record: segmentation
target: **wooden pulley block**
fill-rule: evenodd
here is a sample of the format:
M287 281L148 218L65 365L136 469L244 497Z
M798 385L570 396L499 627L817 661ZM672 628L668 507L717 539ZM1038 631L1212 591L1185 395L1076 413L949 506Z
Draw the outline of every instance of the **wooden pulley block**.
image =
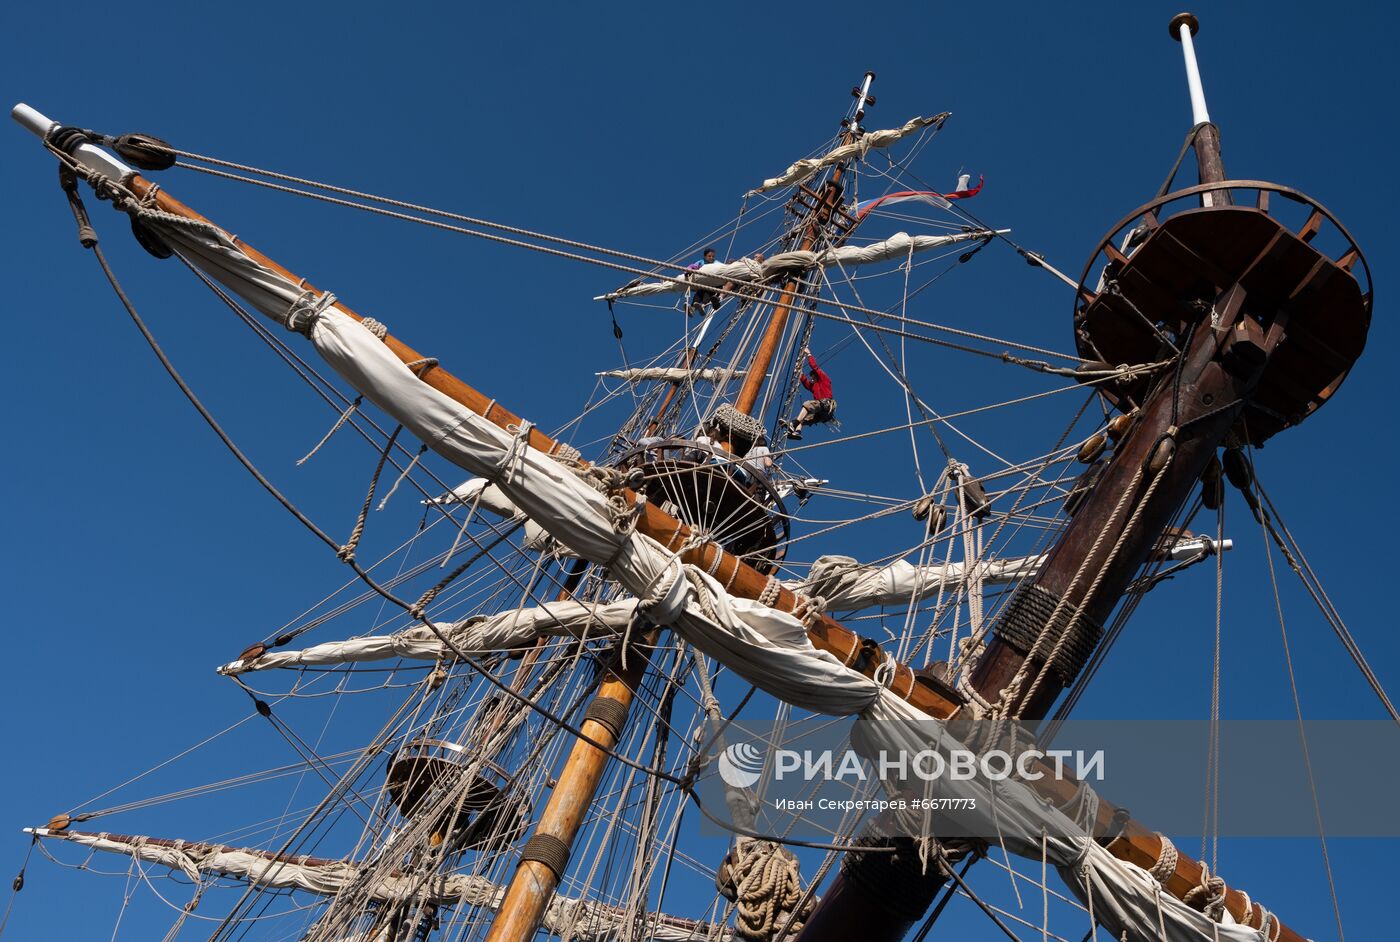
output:
M1125 436L1135 423L1140 413L1139 409L1135 408L1128 412L1114 417L1107 425L1108 436L1115 442L1119 441Z
M1099 432L1084 443L1079 450L1077 458L1080 463L1091 464L1098 460L1103 454L1107 446L1107 435L1103 432Z
M1225 451L1223 466L1224 472L1227 478L1233 486L1242 491L1249 491L1252 486L1254 474L1248 459L1240 448L1230 448Z

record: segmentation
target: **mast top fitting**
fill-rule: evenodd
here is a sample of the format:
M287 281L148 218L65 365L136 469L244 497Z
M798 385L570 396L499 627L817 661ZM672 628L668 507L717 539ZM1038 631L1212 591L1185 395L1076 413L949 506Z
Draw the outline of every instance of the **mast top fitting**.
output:
M1169 33L1174 40L1181 42L1181 29L1182 25L1189 27L1190 35L1195 36L1199 31L1199 19L1191 12L1182 12L1175 15L1169 23Z

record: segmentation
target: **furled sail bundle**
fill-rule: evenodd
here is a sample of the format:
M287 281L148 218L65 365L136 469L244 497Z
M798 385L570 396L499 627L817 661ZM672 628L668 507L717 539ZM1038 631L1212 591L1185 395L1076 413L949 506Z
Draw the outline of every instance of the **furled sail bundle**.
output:
M920 566L901 559L884 566L862 564L849 556L827 555L818 558L812 565L808 579L791 583L788 587L824 598L828 611L855 611L874 606L899 606L921 601L948 587L962 583L974 566L979 567L977 574L984 584L1003 584L1017 581L1038 571L1043 556L988 560L972 566L961 562Z
M844 245L821 251L791 251L776 254L760 262L749 257L735 262L713 262L670 279L630 285L593 300L606 300L683 292L693 287L718 288L728 283L763 282L781 273L800 271L814 267L859 266L907 257L936 248L965 241L986 239L1009 230L974 230L943 235L910 234L899 232L883 240L866 245Z
M198 842L175 841L135 835L74 832L40 828L29 832L44 838L57 838L104 853L118 854L179 871L196 883L208 875L232 877L259 887L301 890L323 896L334 896L353 886L373 901L390 902L419 899L440 905L458 903L489 906L498 895L498 888L482 878L464 875L409 876L395 871L364 880L361 866L350 861L275 854L264 851Z
M521 546L526 550L543 553L556 553L567 556L568 552L560 547L538 523L530 519L486 478L471 478L452 489L452 491L429 502L441 505L457 504L487 512L501 519L520 523L523 536Z
M1078 810L1074 817L1049 802L1015 776L993 784L986 778L946 776L936 782L939 799L963 799L956 818L960 834L995 834L1006 850L1028 859L1043 860L1056 871L1112 938L1148 938L1162 942L1270 942L1272 916L1265 914L1261 930L1238 924L1222 905L1216 919L1174 898L1149 871L1116 858L1100 845L1086 828L1098 810L1098 797L1083 784L1073 804ZM856 751L871 760L880 753L914 755L924 751L937 752L947 763L955 752L979 754L979 749L959 741L946 724L935 722L897 697L880 697L858 720L850 738ZM917 834L926 831L914 811L905 813L901 825Z
M720 384L744 377L745 371L719 368L687 369L676 367L640 367L602 371L594 374L601 377L617 378L632 382L664 381L677 382L687 382L702 381L716 384Z
M458 652L471 655L520 649L544 637L594 638L619 635L636 615L637 600L624 599L609 603L596 604L565 600L488 615L479 615L432 629L420 625L390 634L327 642L300 650L269 652L220 666L219 672L228 675L278 668L320 667L403 658L417 660L452 660ZM965 581L972 570L983 585L1011 585L1038 572L1045 556L988 559L971 567L962 562L917 566L903 559L881 566L862 564L850 556L822 555L812 564L810 578L784 583L791 590L823 599L827 611L856 611L873 606L901 606L922 601ZM1180 561L1201 555L1210 541L1192 538L1177 540L1168 551L1169 558ZM483 495L482 506L491 498L494 512L505 499L494 487L473 487ZM1228 552L1233 543L1225 539L1217 549ZM489 483L478 478L469 484Z
M482 877L464 874L409 874L394 870L384 873L367 872L364 866L351 861L288 855L208 843L179 841L142 836L83 832L39 828L27 830L36 837L62 840L99 852L124 856L180 872L197 884L211 876L232 878L259 888L298 890L330 898L350 891L373 902L428 904L438 906L464 905L499 908L505 889ZM623 908L560 894L553 899L546 911L542 928L580 942L609 942L634 916ZM732 929L654 912L648 915L649 938L662 942L683 942L698 938L724 940L733 938Z
M278 668L317 667L403 658L412 660L451 661L461 654L472 655L521 649L544 637L603 637L619 634L634 617L637 603L634 598L611 603L596 604L565 600L488 615L479 615L434 629L419 625L396 633L322 643L305 649L268 652L221 666L218 672L227 675Z
M754 195L783 187L802 183L814 176L823 169L851 159L864 157L871 149L887 147L918 131L930 126L941 126L950 116L949 111L929 117L914 117L899 128L878 130L864 133L854 141L837 147L820 157L800 160L791 165L780 175L766 180L746 195Z
M922 601L949 587L959 585L973 575L984 585L1003 585L1015 583L1038 573L1046 558L1044 554L1035 556L986 559L974 564L955 562L918 566L903 559L881 566L860 563L852 557L839 555L821 556L813 563L808 579L788 582L789 589L824 598L827 611L855 611L872 606L899 606ZM1231 540L1215 541L1198 537L1184 537L1176 540L1164 551L1167 557L1177 561L1199 558L1208 553L1231 550Z

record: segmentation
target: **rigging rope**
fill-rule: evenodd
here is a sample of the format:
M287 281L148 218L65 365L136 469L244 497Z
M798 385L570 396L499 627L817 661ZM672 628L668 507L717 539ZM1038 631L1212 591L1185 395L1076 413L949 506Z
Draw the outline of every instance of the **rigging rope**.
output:
M422 218L399 212L211 169L181 163L181 166L248 184L440 229L642 276L655 275L655 269L668 268L683 273L678 277L661 276L670 280L680 280L686 271L682 265L615 250L607 247L480 219L306 180L244 167L249 172L263 173L276 179L289 179L299 184L468 223L540 240L652 266L652 270L645 270L501 236ZM890 318L913 325L1071 361L1079 361L1081 357L959 329L819 298L817 303L832 305L843 311ZM722 296L742 297L742 289L757 289L771 295L777 290L764 284L735 281L735 289L709 289ZM933 338L915 336L913 338L936 343Z
M1306 732L1297 682L1273 556L1273 549L1269 541L1268 527L1262 514L1260 521L1264 547L1280 629L1282 646L1298 728L1300 743L1307 773L1323 863L1338 931L1339 942L1345 942L1340 904L1331 863Z
M1282 552L1285 560L1303 583L1308 592L1393 721L1400 725L1400 716L1379 679L1364 656L1351 633L1326 594L1298 544L1255 474L1253 478L1253 485L1268 512L1260 515L1261 521Z

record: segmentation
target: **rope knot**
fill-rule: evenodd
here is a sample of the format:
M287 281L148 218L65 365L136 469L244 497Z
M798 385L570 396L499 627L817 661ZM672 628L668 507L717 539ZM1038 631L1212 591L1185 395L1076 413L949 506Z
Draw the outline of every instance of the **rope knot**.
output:
M502 457L496 468L496 480L508 480L514 476L528 447L530 433L534 426L532 422L522 419L519 424L512 424L507 426L506 431L513 433L513 440Z
M567 465L576 465L582 461L582 455L581 451L573 446L562 442L557 442L550 456L561 463Z
M767 581L764 586L757 599L758 603L767 607L774 607L779 600L782 589L782 585L774 576L769 576Z
M88 182L92 188L97 199L103 201L113 201L115 206L118 192L111 179L107 176L96 171L89 171L87 177Z
M685 609L691 584L685 577L685 567L677 555L668 560L665 571L653 582L646 596L638 601L636 612L660 626L674 622Z
M799 596L798 604L792 614L799 619L806 628L812 628L821 618L826 608L827 602L826 598L821 596L810 597L806 596Z
M298 332L309 338L312 327L328 308L335 303L336 297L330 292L325 292L317 296L316 291L306 290L290 306L284 320L285 326L289 331Z
M625 536L633 531L646 503L644 496L637 492L630 503L624 493L629 484L627 475L617 469L590 465L579 465L572 463L564 463L577 475L606 496L611 520L615 532Z
M1199 885L1186 893L1181 899L1188 905L1194 905L1198 899L1202 901L1201 912L1218 922L1224 914L1227 889L1225 881L1221 877L1211 874L1206 862L1200 861L1201 875Z

